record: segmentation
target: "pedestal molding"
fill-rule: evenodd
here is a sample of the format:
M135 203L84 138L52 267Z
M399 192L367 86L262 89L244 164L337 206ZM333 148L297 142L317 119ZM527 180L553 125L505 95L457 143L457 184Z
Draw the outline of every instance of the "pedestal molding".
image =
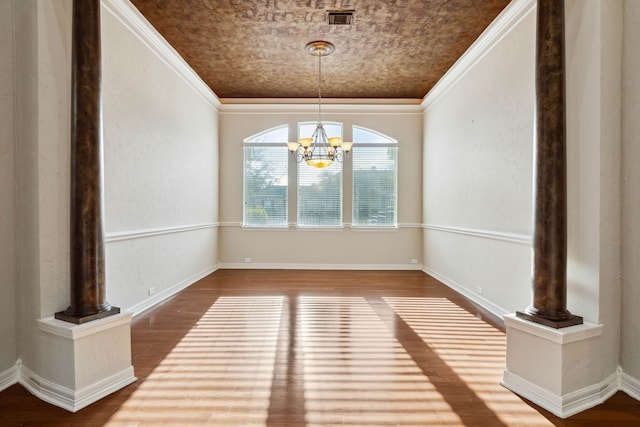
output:
M505 369L501 383L504 387L544 408L560 418L566 418L600 404L604 402L619 390L619 373L617 370L604 380L596 384L562 395L555 394L522 377Z
M81 389L75 391L71 389L47 380L29 369L29 368L21 364L19 376L19 383L31 393L40 399L71 412L75 412L132 383L138 379L134 376L133 366L129 367L113 375Z
M590 370L591 366L587 363L582 363L585 356L602 344L603 325L583 324L557 329L522 319L513 314L504 315L507 338L507 364L501 384L515 393L524 397L562 418L567 417L602 403L620 389L620 380L621 370L618 368L606 378L599 381L600 376Z
M537 323L527 321L517 317L515 314L508 314L504 316L505 326L513 328L558 344L566 344L583 340L599 336L602 334L603 325L600 325L587 323L560 329L551 328Z
M38 326L41 331L65 338L74 340L106 330L126 324L130 324L132 315L129 313L122 313L94 321L82 324L75 324L63 321L50 317L38 320Z
M38 398L69 411L75 412L108 395L136 381L131 360L131 339L130 328L132 316L129 312L119 314L82 324L69 323L50 317L37 320L40 337L40 352L53 348L47 356L36 360L35 371L24 365L20 364L19 383Z

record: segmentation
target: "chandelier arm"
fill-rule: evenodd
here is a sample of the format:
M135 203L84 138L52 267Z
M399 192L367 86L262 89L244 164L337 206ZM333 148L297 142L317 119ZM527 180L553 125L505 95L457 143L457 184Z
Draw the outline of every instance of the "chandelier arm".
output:
M319 144L318 145L319 137L319 130L323 128L322 127L316 126L316 128L313 133L311 137L312 139L312 143L310 147L309 148L309 152L312 153Z
M336 150L330 145L328 141L328 137L325 130L323 126L320 129L320 137L321 141L320 146L323 152L323 156L331 160L334 160L336 155Z

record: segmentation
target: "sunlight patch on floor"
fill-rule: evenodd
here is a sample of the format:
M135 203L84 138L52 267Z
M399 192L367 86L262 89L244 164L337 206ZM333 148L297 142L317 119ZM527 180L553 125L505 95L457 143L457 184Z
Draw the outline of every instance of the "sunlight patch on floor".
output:
M303 356L305 410L307 426L333 425L338 424L375 426L399 425L442 426L447 425L440 412L450 412L451 408L423 374L364 298L358 297L331 297L301 296L298 303L299 340L298 347ZM460 419L453 418L453 425L460 424Z
M128 401L112 416L109 425L137 426L152 425L166 425L177 426L196 425L205 426L249 425L264 426L269 406L275 356L282 311L283 297L253 297L220 297L136 390ZM167 412L166 407L177 408Z
M504 333L445 298L395 297L384 297L385 301L424 341L451 369L496 415L504 423L508 425L539 426L553 426L553 424L537 411L525 403L517 395L499 385L506 363L506 338Z

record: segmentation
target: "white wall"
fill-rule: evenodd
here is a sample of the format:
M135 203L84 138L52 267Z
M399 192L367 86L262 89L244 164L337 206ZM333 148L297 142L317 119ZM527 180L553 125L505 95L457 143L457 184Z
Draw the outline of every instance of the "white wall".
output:
M16 142L14 119L15 80L13 19L14 19L14 1L2 1L0 5L0 70L0 230L0 292L0 341L2 345L0 349L0 389L3 388L3 372L12 367L17 359L17 327L16 322L17 308L17 262L16 253L17 249L16 222L16 180L15 176Z
M423 185L424 261L425 271L500 314L524 308L530 303L530 247L532 196L532 144L533 140L535 12L532 5L524 3L526 7L507 9L498 20L426 97L424 120Z
M122 1L105 1L102 14L105 165L105 183L107 287L108 299L112 305L136 311L212 272L217 267L218 153L218 102L215 96L167 45L145 36L144 18L121 7Z
M622 341L621 364L625 372L636 379L636 397L640 397L640 336L637 326L640 322L640 314L637 309L640 305L640 227L638 226L640 217L640 193L637 188L640 181L640 122L640 78L640 52L637 48L640 44L640 2L633 0L625 0L624 5L623 85L622 156L622 256L623 269L622 310Z
M398 222L401 226L396 230L374 231L344 229L334 230L300 230L293 227L280 231L242 229L243 189L243 140L256 133L279 125L288 124L295 130L298 121L312 121L317 119L317 105L281 106L234 106L225 107L221 114L220 159L220 218L221 222L220 255L222 266L228 267L303 268L335 268L412 269L419 266L410 262L421 258L421 236L419 228L421 203L420 181L421 177L421 118L416 106L337 106L323 105L323 120L343 123L346 139L353 125L369 128L396 139L399 145L398 174ZM349 178L346 174L343 179L344 223L351 223L350 200L351 189ZM290 191L290 223L295 223L295 191ZM290 184L295 182L295 162L289 161ZM251 258L251 264L245 263L245 258Z

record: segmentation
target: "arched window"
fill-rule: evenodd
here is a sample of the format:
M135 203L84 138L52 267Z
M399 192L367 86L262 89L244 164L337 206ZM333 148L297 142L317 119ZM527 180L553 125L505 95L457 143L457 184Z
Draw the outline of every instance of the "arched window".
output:
M243 226L250 227L288 227L288 151L286 145L288 138L288 125L282 125L244 139L244 193Z
M384 135L369 129L353 126L353 147L352 151L353 161L352 223L353 227L397 227L397 141Z
M297 186L296 199L297 226L302 228L343 227L343 198L351 196L351 225L355 228L384 228L397 226L397 156L398 144L396 140L373 130L353 125L353 147L345 163L336 161L324 168L311 167L304 162L297 164L297 168L289 174L288 163L294 164L288 153L289 125L282 125L251 136L244 140L244 192L243 227L285 228L289 226L288 213L288 184ZM297 137L311 137L317 122L301 122L297 124ZM343 135L343 124L334 122L323 122L329 137ZM352 192L343 193L343 168L352 173Z

